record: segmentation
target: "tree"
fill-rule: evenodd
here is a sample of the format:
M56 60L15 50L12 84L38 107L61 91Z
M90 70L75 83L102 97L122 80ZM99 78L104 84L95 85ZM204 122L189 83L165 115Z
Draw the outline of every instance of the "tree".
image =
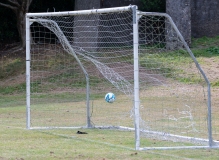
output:
M16 23L17 28L19 35L21 44L20 44L22 48L25 48L26 39L25 28L25 14L27 13L32 2L32 0L0 0L0 5L8 8L12 10L14 13L16 17L17 22Z
M0 44L5 44L17 42L19 41L19 38L17 28L15 24L16 24L16 19L14 15L15 14L11 14L11 10L8 8L1 6L0 7Z

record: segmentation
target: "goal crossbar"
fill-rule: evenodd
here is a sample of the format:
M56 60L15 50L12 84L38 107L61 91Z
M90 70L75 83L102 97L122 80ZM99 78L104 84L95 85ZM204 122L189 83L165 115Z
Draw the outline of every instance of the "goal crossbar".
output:
M29 17L31 17L35 16L33 17L49 16L71 16L80 15L97 14L97 13L100 14L114 12L112 13L121 12L129 11L133 6L129 5L131 6L121 7L110 8L98 9L87 10L75 11L59 12L52 12L36 13L27 13L26 15L27 19Z
M135 150L161 149L205 148L218 148L219 141L214 141L212 136L211 111L210 82L202 69L182 36L170 16L163 13L139 12L135 6L88 10L80 11L61 12L43 13L26 13L26 55L27 103L27 129L65 129L92 128L130 130L135 132ZM55 35L65 52L73 56L77 63L80 67L86 79L86 110L87 118L86 126L66 127L53 126L49 127L32 127L31 124L31 70L31 63L37 61L31 58L31 45L38 46L35 44L31 44L30 34L34 35L30 27L33 23L37 23L46 28ZM163 73L165 68L173 70L171 67L163 62L156 62L157 60L152 58L152 63L148 60L145 54L149 53L148 58L157 56L158 60L162 60L156 52L164 54L175 52L178 54L183 51L188 53L198 71L207 85L207 134L208 138L189 137L190 131L187 136L177 135L167 131L158 131L158 126L152 126L152 124L159 120L147 119L141 111L146 108L144 101L148 99L144 95L144 90L149 90L148 83L153 80L153 86L150 87L154 90L149 91L152 95L157 86L159 90L167 89L172 95L178 86L189 87L176 81L179 78L171 77L173 73ZM108 126L92 125L91 115L92 116L90 104L90 88L92 88L92 83L90 86L90 76L93 76L89 66L94 65L98 72L114 86L118 90L130 98L133 98L133 106L131 110L131 116L134 120L134 128L118 125ZM188 125L186 127L176 126L180 132L184 133L183 128L191 128L193 133L197 131L195 124L198 123L193 116L193 110L187 105L188 101L183 96L183 99L174 96L179 104L176 108L169 109L165 106L161 108L162 112L160 115L164 120L161 121L168 121L169 128L173 127L174 123L179 123L175 125ZM167 140L179 143L180 142L198 144L201 146L182 146L160 147L141 147L141 135L166 141ZM78 44L85 43L88 38L79 43L80 36L89 36L90 32L97 35L96 47L94 52L89 52L82 46L77 47ZM107 62L101 53L106 52L106 56L112 50L117 57L127 56L127 61L115 63L122 65L115 68L112 67L110 58L114 59L112 55ZM119 24L115 24L114 30L110 29L111 25L114 25L115 21L125 17L123 12L130 12L131 17L127 22L129 26L124 29L118 29ZM64 27L70 23L66 23L48 18L52 17L70 17L74 17L72 27L66 26L66 33ZM126 44L116 37L114 43L112 34L117 32L122 36L126 35L128 40L132 36L131 42ZM113 18L114 14L120 14L124 17L118 17L112 20L111 24L106 21L101 22L104 17ZM133 75L129 77L125 74L124 70L117 71L125 66L127 68L133 67L131 71ZM118 48L122 51L131 52L133 57L125 55L119 55ZM89 18L82 19L83 16L90 16L97 15L95 19L91 19L91 22L86 22ZM165 87L174 82L176 87L173 91ZM71 37L67 35L72 33L68 32L69 27L74 33L71 35L82 34L78 37ZM109 42L105 39L101 42L102 39L101 34L109 34ZM113 46L101 47L105 43L112 43ZM181 72L176 76L181 76L185 71L178 69ZM186 108L181 108L181 103L185 103ZM192 76L196 78L194 73L185 76ZM77 29L77 22L82 29ZM94 33L88 28L94 28ZM92 62L87 67L86 62ZM179 120L185 119L185 124ZM130 27L131 32L125 30ZM154 30L152 25L157 25ZM171 115L174 110L176 115ZM88 42L89 45L95 42ZM91 50L95 49L92 45ZM176 118L177 113L180 117ZM106 26L102 25L106 22ZM81 27L82 23L85 26ZM49 76L43 79L50 78ZM117 45L115 48L113 45ZM196 87L192 85L190 87Z

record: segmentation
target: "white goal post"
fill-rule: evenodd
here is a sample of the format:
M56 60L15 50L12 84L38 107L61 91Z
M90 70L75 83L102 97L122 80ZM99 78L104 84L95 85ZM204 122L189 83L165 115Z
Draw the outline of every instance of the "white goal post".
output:
M135 150L162 149L205 148L218 148L219 142L214 140L212 130L210 82L201 68L189 47L175 25L170 16L164 13L141 12L137 10L137 6L130 6L124 7L63 12L26 13L26 104L27 105L26 124L27 129L43 129L92 128L126 130L134 131L135 145ZM110 104L104 101L104 95L109 92L113 92L116 96L115 102Z

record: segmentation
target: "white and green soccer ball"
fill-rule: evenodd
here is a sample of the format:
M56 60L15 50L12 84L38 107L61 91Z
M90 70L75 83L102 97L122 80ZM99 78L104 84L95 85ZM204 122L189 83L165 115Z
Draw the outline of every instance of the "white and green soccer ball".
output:
M115 96L113 93L110 92L106 94L105 97L105 101L109 103L113 103L114 102L116 97Z

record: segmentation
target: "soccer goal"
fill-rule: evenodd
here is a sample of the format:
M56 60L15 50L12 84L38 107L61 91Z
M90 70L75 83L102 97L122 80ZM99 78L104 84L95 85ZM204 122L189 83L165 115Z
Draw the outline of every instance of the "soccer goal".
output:
M167 14L142 12L138 11L136 6L65 12L29 13L26 16L26 48L27 124L27 129L38 129L87 128L112 129L133 132L135 150L190 148L209 148L218 147L218 142L214 140L212 134L210 84L205 74L172 20ZM108 103L103 99L108 91L115 94L116 100L112 103Z

